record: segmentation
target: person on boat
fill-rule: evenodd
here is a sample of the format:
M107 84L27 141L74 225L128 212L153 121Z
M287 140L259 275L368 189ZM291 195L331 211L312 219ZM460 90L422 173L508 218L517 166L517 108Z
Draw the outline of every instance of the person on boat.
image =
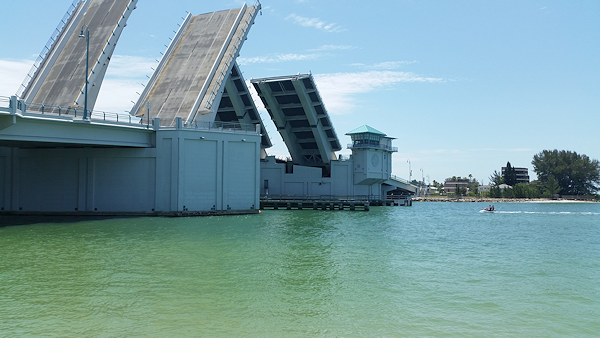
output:
M490 205L485 209L488 211L492 211L493 210L491 205Z
M492 205L491 207L491 211L494 211L495 209L496 208Z

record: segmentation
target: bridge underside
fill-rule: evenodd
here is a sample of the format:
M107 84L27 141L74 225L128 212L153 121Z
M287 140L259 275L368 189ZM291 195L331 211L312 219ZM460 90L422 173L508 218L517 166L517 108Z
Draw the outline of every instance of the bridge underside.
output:
M272 143L264 126L261 118L255 105L245 81L237 64L235 62L226 82L224 91L217 110L215 121L222 122L229 122L252 125L260 124L262 136L261 141L261 145L262 149L271 147Z
M300 165L326 168L330 166L330 161L335 159L335 151L341 150L341 146L311 74L277 77L250 80L263 102L285 143L295 164Z
M388 194L393 193L394 195L409 194L413 194L417 193L418 187L414 186L414 185L401 182L391 179L389 179L384 182L383 183L384 186L388 186Z

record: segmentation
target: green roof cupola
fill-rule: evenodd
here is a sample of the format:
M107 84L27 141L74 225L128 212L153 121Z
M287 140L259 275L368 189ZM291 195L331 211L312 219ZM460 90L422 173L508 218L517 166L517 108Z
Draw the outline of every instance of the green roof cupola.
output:
M387 144L392 138L390 138L384 133L378 130L367 125L364 125L351 131L345 134L350 136L352 140L352 143L349 148L382 148L382 138L387 140L388 142L383 142Z

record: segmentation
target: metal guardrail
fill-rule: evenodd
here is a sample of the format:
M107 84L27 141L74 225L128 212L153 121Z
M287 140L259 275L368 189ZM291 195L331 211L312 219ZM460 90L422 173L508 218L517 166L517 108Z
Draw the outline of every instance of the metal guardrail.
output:
M393 152L397 152L399 148L395 147L388 146L382 145L362 144L348 144L347 147L348 149L352 149L371 148L387 150Z
M416 187L418 187L417 186L405 179L399 177L395 175L391 175L390 178L391 179L402 183Z
M35 103L31 103L26 106L26 114L35 114L61 116L72 116L74 117L83 116L84 109L79 107L66 107ZM125 113L117 113L101 111L89 111L90 120L123 123L137 125L142 123L141 118Z
M43 62L58 40L57 39L63 32L68 23L71 19L79 5L82 0L74 0L73 2L61 20L48 41L42 50L19 88L17 96L21 98L25 90L29 85L32 80L36 75L42 62Z
M66 107L36 103L26 104L23 100L19 100L14 97L0 96L0 111L11 113L18 112L24 116L42 117L49 118L56 118L60 120L71 119L79 117L83 117L83 108L79 107ZM90 121L99 121L116 124L158 129L176 129L176 127L162 127L154 126L150 120L124 113L116 113L100 111L92 111L88 114ZM180 126L184 129L225 131L238 133L259 134L260 130L256 125L228 122L215 121L211 122L195 122ZM16 102L16 107L11 106L12 102Z
M200 122L194 121L193 123L185 124L182 128L192 129L215 130L230 131L237 132L254 133L258 133L255 125L238 123L217 121L211 122Z
M66 107L37 103L26 104L25 101L16 99L13 101L10 97L0 96L0 111L11 112L19 111L21 113L25 116L31 116L58 117L58 119L83 117L83 108L79 107ZM138 117L125 113L117 113L101 111L90 111L88 117L93 121L99 121L123 124L134 125L136 126L142 124L142 119ZM12 102L16 102L16 107L12 107Z
M217 79L205 103L204 108L210 109L216 97L218 89L220 88L221 84L226 77L230 68L229 67L234 60L236 55L229 53L226 58L224 64L225 65L221 71L218 75ZM250 24L254 21L254 17L257 11L260 10L261 6L259 2L257 2L258 6L251 6L248 8L252 11L250 16L250 20L243 20L244 25L241 32L241 36L237 36L236 42L233 42L236 46L235 50L238 50L237 46L238 46L243 42L246 37Z

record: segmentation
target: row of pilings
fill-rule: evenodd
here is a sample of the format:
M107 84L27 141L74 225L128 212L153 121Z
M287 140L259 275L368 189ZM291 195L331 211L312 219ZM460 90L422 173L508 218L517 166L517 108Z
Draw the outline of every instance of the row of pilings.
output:
M393 199L377 199L367 196L363 198L357 198L357 196L314 195L307 196L297 195L262 195L260 202L260 209L289 210L352 210L369 211L371 206L412 206L412 201L410 196L397 196Z

